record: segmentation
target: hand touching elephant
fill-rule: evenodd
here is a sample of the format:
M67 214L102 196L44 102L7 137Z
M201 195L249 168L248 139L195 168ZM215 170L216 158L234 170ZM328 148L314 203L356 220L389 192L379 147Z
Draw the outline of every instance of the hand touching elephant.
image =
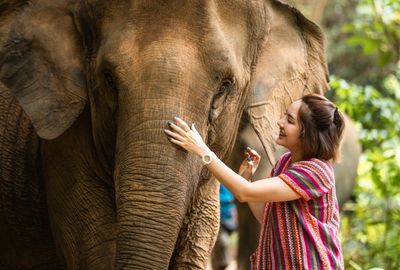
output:
M295 9L279 1L103 1L61 1L38 0L34 1L8 1L0 13L0 78L1 84L0 153L0 219L8 221L0 224L0 260L10 269L20 269L26 266L55 269L58 261L67 269L129 269L204 268L218 229L218 206L216 181L209 181L201 161L170 144L163 134L168 121L177 113L185 120L197 123L197 129L210 147L222 160L226 159L233 147L241 116L245 112L270 156L274 145L273 140L277 133L276 121L287 104L307 93L323 93L327 88L327 71L322 33L319 28Z

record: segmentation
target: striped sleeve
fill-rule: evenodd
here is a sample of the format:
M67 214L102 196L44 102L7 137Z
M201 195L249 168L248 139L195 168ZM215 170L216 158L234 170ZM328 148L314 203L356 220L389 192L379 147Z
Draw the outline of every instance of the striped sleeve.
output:
M333 169L329 162L317 159L309 159L311 160L296 162L292 164L283 172L278 176L296 192L306 201L317 198L325 194L329 191L334 187L334 174Z

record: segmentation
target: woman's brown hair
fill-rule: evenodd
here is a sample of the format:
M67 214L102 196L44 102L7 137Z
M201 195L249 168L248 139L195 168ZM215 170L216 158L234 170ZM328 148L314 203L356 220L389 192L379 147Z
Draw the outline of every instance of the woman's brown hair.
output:
M303 154L304 158L318 158L328 160L337 161L339 158L340 145L345 125L343 115L333 103L322 95L310 94L301 98L302 104L299 110L299 117L301 128L301 138L303 145Z

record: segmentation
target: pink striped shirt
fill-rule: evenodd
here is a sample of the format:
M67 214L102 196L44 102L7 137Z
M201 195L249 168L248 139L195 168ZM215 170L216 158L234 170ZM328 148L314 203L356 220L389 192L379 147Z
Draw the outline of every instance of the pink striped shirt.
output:
M339 228L339 209L335 189L334 171L330 163L326 161L314 158L290 164L291 157L290 153L284 153L271 172L271 176L278 176L288 185L302 197L300 199L284 202L266 203L259 241L258 248L251 257L253 270L276 269L344 269L341 249L338 232Z

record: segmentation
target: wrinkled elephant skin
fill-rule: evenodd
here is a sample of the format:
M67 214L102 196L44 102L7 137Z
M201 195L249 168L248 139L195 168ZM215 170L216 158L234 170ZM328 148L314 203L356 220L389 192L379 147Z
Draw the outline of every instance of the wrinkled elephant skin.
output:
M327 71L322 33L319 28L295 9L278 1L99 1L8 1L0 13L0 62L1 100L0 127L4 132L1 136L0 220L8 220L0 225L0 240L16 239L17 243L0 247L0 260L10 269L34 268L47 269L204 269L218 230L217 182L208 180L209 175L199 159L171 145L162 131L176 114L190 123L194 122L210 147L221 159L226 160L234 145L241 116L245 113L267 152L272 153L277 129L275 124L287 104L307 93L324 93L327 89Z

